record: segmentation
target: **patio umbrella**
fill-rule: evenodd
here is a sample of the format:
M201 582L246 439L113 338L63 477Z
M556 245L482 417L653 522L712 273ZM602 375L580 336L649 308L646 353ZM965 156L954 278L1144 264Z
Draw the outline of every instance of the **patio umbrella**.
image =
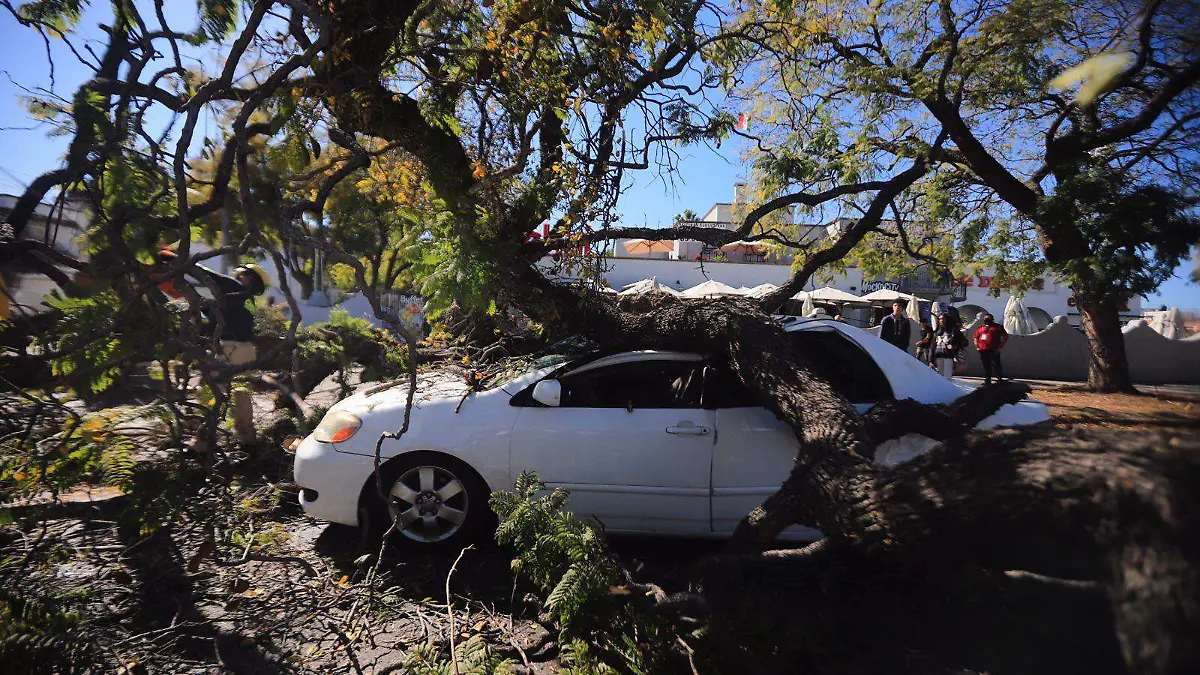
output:
M869 304L869 301L864 301L864 298L852 294L832 287L824 287L807 293L815 302Z
M722 252L740 252L744 254L764 254L772 249L772 243L763 241L750 241L738 240L721 246L718 250Z
M1038 332L1032 316L1019 297L1011 295L1005 307L1003 324L1006 331L1012 335L1028 335Z
M906 308L906 315L915 322L920 323L921 316L917 296L910 296L910 298Z
M1172 307L1163 312L1160 312L1156 321L1151 324L1151 327L1155 329L1166 338L1171 339L1182 339L1187 337L1187 336L1181 311L1176 307Z
M749 289L745 294L750 297L757 298L762 298L779 287L774 284L768 283L764 283Z
M712 280L707 280L680 293L681 296L689 298L709 298L724 295L734 295L739 294L738 289L718 281Z
M802 316L808 317L816 314L816 308L810 293L802 292L792 297L803 296L803 303L801 312Z
M892 302L896 300L911 300L914 296L900 292L888 289L880 289L862 296L860 300L871 301Z
M624 246L627 252L631 254L644 253L648 255L654 253L670 252L674 250L674 242L669 240L632 239L624 242Z
M656 276L628 285L617 294L624 296L650 292L659 292L666 293L670 295L679 295L679 292L668 286L657 282Z

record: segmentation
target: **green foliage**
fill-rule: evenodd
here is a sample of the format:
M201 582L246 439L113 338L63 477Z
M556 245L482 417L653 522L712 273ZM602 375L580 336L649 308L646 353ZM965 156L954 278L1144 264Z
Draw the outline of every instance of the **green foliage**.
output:
M287 334L291 321L285 313L286 303L277 303L273 305L268 305L264 303L260 303L255 306L254 312L254 331L256 336L279 339L284 338Z
M496 492L491 499L492 508L502 521L496 533L497 542L516 550L517 556L512 563L513 570L531 580L546 596L546 608L553 618L568 627L585 623L589 617L613 611L608 588L620 582L619 568L608 553L603 537L590 525L563 511L568 499L568 493L561 488L539 496L546 488L535 474L524 473L517 479L513 492Z
M403 672L410 675L505 675L511 672L512 661L501 658L492 651L481 635L474 635L466 641L456 645L455 653L457 664L452 663L447 649L440 649L433 643L425 643L417 646L411 650L404 660Z
M21 5L17 10L20 17L27 20L50 26L60 31L65 31L75 25L81 17L84 4L83 0L36 0Z
M161 404L106 409L68 420L56 431L44 437L10 438L0 445L0 492L12 495L30 495L47 489L56 493L81 484L95 485L100 484L126 489L131 487L136 467L135 454L139 449L139 443L132 438L126 429L135 426L158 425L165 430L170 410Z
M164 353L163 338L176 329L176 320L172 315L151 312L145 302L123 303L113 289L95 290L80 297L68 297L55 290L43 301L56 312L55 322L48 335L36 337L36 341L47 347L54 376L65 378L75 389L100 392L110 389L130 362L158 360Z
M474 250L470 243L455 232L454 221L450 214L442 212L428 222L429 235L415 240L403 253L406 260L412 264L412 273L422 295L428 301L425 308L426 316L432 319L439 316L457 302L461 307L495 312L493 275L493 263L502 252Z
M199 0L201 33L214 40L219 39L229 34L237 23L237 11L238 3L234 0Z
M76 667L81 651L86 647L72 636L81 622L77 615L57 609L51 601L31 597L19 591L0 588L0 662L7 673L77 672Z
M1040 200L1038 217L1043 222L1072 224L1079 229L1089 250L1088 257L1061 260L1052 245L1047 251L1047 258L1076 289L1101 296L1113 293L1143 295L1151 292L1172 275L1174 270L1200 240L1200 219L1195 214L1196 201L1156 185L1133 183L1118 171L1099 165L1083 171L1060 183L1052 196Z
M564 511L568 496L566 490L558 489L548 492L536 474L524 471L517 479L512 492L494 492L489 503L501 521L496 533L497 541L515 552L512 569L530 581L544 598L543 604L547 614L558 623L567 672L579 675L607 675L614 671L604 663L620 662L624 671L636 673L656 672L665 667L665 660L675 645L675 634L657 617L642 614L612 593L612 588L623 582L620 567L608 550L603 536L591 525ZM607 658L597 657L602 650Z
M297 334L297 346L301 360L305 362L322 362L335 365L344 371L352 362L364 365L363 380L383 379L397 376L406 371L408 362L408 351L404 341L388 330L375 327L367 320L350 316L346 311L339 308L331 311L329 321L302 327Z

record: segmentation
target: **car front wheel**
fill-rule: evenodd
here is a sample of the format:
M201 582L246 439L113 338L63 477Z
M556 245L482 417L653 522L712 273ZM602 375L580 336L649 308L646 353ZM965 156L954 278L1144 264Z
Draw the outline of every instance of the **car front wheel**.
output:
M491 518L486 485L471 468L454 458L434 453L412 453L397 460L384 469L384 483L393 509L379 503L375 511L383 528L389 527L394 516L395 521L392 543L418 548L448 548L469 543L479 535ZM374 492L372 484L367 487Z

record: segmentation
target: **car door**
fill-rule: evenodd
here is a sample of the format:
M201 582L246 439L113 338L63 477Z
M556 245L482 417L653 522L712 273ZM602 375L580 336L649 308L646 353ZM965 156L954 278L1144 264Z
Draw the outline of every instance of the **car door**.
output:
M777 491L792 469L798 445L794 432L772 413L756 403L736 379L719 368L711 368L706 380L704 403L706 407L716 408L718 435L714 448L712 514L714 533L731 534L745 515ZM892 396L890 385L880 368L862 348L836 331L806 331L787 334L808 357L814 372L824 378L861 411ZM816 539L822 535L814 528L799 525L786 529L781 538L796 540Z
M527 398L514 424L509 463L514 476L524 470L535 470L547 485L570 490L569 508L579 516L594 519L609 531L691 534L710 533L709 493L715 412L700 407L702 378L700 358L694 355L651 353L610 356L561 376L562 399L559 407L544 407Z

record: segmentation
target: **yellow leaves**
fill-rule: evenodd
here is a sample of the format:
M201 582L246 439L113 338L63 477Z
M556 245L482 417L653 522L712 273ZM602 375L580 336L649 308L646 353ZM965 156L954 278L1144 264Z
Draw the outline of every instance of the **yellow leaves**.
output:
M28 476L24 471L18 470L12 474L12 478L17 481L22 481L27 480Z
M1134 59L1134 55L1125 51L1115 53L1102 53L1089 58L1059 75L1049 82L1050 87L1058 89L1066 89L1078 84L1079 88L1075 96L1075 103L1084 107L1091 105L1097 97L1109 89Z

